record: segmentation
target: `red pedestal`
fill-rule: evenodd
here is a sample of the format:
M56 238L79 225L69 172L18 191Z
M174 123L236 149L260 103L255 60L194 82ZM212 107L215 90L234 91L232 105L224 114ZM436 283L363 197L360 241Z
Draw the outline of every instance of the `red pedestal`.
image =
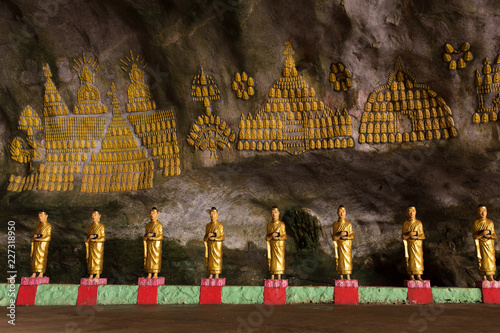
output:
M334 283L335 286L334 291L334 304L355 304L359 303L358 280L335 280Z
M34 305L36 297L37 289L37 285L20 285L17 296L16 303L18 305Z
M425 304L432 303L433 299L432 293L432 289L430 288L408 288L408 299L409 303L418 304Z
M490 288L491 289L482 289L483 303L492 304L500 304L500 289L496 289Z
M483 303L492 304L500 304L500 282L498 281L476 281L476 287L480 287L482 291Z
M200 285L200 304L221 304L221 296L222 286L206 286L202 285L201 287Z
M79 288L78 292L77 305L95 305L96 303L97 297L98 285L80 285Z
M427 304L433 302L432 290L430 286L430 280L425 280L421 281L415 280L404 280L404 284L408 289L408 299L409 303L418 304Z
M157 304L157 300L158 288L157 286L139 286L138 293L138 299L137 304Z
M267 304L279 305L286 304L287 297L286 296L286 289L288 285L288 280L265 280L264 297L264 303Z

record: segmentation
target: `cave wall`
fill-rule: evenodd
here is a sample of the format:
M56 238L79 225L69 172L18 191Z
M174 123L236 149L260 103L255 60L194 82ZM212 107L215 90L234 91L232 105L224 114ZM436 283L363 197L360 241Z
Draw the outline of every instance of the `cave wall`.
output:
M142 271L142 234L152 206L158 206L165 233L163 271L169 284L196 284L205 274L202 240L210 206L217 206L226 229L223 276L228 277L228 284L260 285L267 274L264 234L271 206L277 205L292 237L287 242L287 275L292 285L326 285L336 276L330 227L336 219L336 207L343 203L354 226L354 275L363 285L399 285L406 274L400 232L407 205L417 204L417 217L423 222L426 234L424 277L439 285L469 287L477 277L471 228L478 202L486 204L494 222L498 216L498 126L495 121L474 123L473 116L479 108L474 72L482 73L485 57L494 68L500 42L496 27L499 23L500 6L494 1L319 1L107 1L55 0L51 2L3 1L0 13L1 82L0 105L0 186L4 231L8 220L16 220L16 249L18 273L29 274L29 239L37 222L37 209L47 209L53 229L47 273L55 283L73 283L85 274L83 241L93 208L100 209L107 233L104 275L113 283L134 283ZM126 110L129 76L121 68L130 51L148 61L143 74L159 110L172 110L175 119L180 173L165 177L156 159L152 188L108 193L81 193L82 173L76 174L73 191L9 190L11 175L27 176L47 161L43 148L41 158L24 164L11 159L11 143L15 137L27 138L26 132L18 128L19 117L27 104L44 120L44 64L49 64L54 85L71 113L76 103L80 80L73 66L83 53L99 61L94 82L108 111L105 115L107 129L112 119L112 99L107 94L113 82L125 124L130 124ZM286 42L294 49L293 60L298 74L315 91L316 97L334 112L346 110L351 122L353 148L309 149L301 154L238 149L241 115L254 117L268 103L270 88L282 77L288 56ZM360 143L360 131L366 106L372 93L386 84L398 64L414 76L416 82L435 92L451 110L456 137L391 143ZM210 100L210 113L223 119L237 138L222 148L196 150L187 142L195 121L208 112L202 101L192 101L193 78L200 73L200 68L218 84L219 100ZM462 67L451 71L443 56L447 42L457 50L467 41L473 58ZM350 71L351 88L338 92L330 80L331 64L342 62ZM244 71L253 78L255 91L246 101L237 97L232 85L236 73ZM144 146L131 125L136 144L152 158L152 150ZM45 145L44 131L38 131L34 138ZM0 243L7 244L7 233L1 232ZM487 101L495 108L494 96ZM99 152L100 142L91 152Z

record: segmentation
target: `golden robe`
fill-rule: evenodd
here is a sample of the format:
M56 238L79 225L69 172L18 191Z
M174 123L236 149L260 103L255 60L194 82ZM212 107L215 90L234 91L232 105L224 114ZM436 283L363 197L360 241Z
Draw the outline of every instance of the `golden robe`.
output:
M222 270L222 265L223 261L222 254L222 242L225 240L223 224L217 221L215 222L211 222L206 225L205 244L205 249L206 269L209 274L220 274ZM215 240L208 239L208 233L215 233L216 235Z
M103 265L104 245L105 239L105 228L103 224L99 223L92 223L88 229L88 236L95 234L97 234L97 237L93 243L89 240L87 244L86 242L87 252L86 256L87 262L87 268L88 274L93 275L102 273Z
M146 229L145 236L149 233L155 233L154 240L147 239L144 243L144 268L147 273L159 273L161 268L162 254L163 227L163 223L157 221L151 221L146 225Z
M416 220L408 220L404 222L402 229L402 234L405 235L409 232L417 231L417 239L412 239L410 238L406 240L405 251L405 255L407 262L407 273L410 275L422 275L424 270L423 255L423 244L422 240L426 238L425 237L422 224L420 220L414 219Z
M478 260L479 264L478 268L481 275L494 275L496 272L496 263L495 254L494 241L497 237L494 230L494 226L493 222L489 219L479 219L473 222L473 236L477 237L479 233L482 233L485 229L491 230L491 238L487 238L483 237L476 239L477 249L476 253L478 256Z
M49 243L51 239L51 232L52 226L48 222L42 223L40 222L35 229L35 234L41 234L41 237L31 241L31 249L30 256L31 268L33 273L45 273L48 253Z
M337 235L339 232L346 231L348 232L347 239L340 239L337 241L334 240L335 249L336 267L337 273L340 275L348 274L349 276L352 272L352 253L351 249L352 245L352 241L354 238L352 226L351 222L344 220L334 222L333 227L333 235Z
M276 232L280 233L279 240L272 239L269 241L267 241L268 267L271 275L277 274L281 275L284 274L285 266L285 247L286 233L285 224L281 221L274 222L270 222L267 226L267 236L271 235L272 233Z

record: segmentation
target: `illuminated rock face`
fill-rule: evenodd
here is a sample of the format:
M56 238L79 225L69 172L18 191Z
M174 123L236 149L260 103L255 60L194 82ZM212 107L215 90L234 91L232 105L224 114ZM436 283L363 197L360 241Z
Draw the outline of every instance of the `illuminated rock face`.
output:
M476 11L470 11L470 2L462 0L453 3L349 0L343 1L175 1L146 0L119 2L60 1L50 7L36 7L28 0L2 5L3 44L0 98L0 209L5 217L16 222L18 275L29 274L29 238L36 223L36 211L46 209L55 228L46 271L52 283L76 283L85 274L83 240L92 208L100 209L109 234L103 275L112 283L134 283L142 271L141 237L152 206L158 206L165 229L164 256L166 284L197 284L204 273L203 229L209 219L206 210L215 205L228 232L222 276L228 278L228 284L259 285L267 275L263 229L270 219L270 207L277 204L290 231L286 259L289 284L328 284L336 276L330 232L338 205L345 205L356 236L353 246L353 276L362 285L400 285L405 276L404 254L400 236L406 205L415 204L426 231L424 278L439 286L472 286L477 277L470 226L478 203L487 204L492 220L498 221L498 139L499 46L494 41L498 25L493 1L475 1ZM463 56L467 64L450 71L452 60L442 59L445 45L461 46L466 42L473 57ZM0 255L6 255L5 239L0 240ZM107 93L114 82L116 103Z

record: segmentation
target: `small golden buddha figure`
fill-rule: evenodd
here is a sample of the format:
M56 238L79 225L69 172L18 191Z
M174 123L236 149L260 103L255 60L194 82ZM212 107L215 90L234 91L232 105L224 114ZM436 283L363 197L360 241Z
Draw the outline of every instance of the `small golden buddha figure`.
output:
M285 224L279 220L279 209L274 205L271 210L272 221L267 226L266 241L267 245L268 267L272 278L274 281L274 276L277 275L277 279L281 281L281 275L284 274L285 266L285 241L287 237L286 234Z
M209 274L210 280L215 275L216 280L217 279L222 270L222 245L225 238L224 232L224 228L223 224L218 221L218 212L216 208L212 207L210 211L210 216L211 222L206 225L206 232L204 236L205 251L206 267Z
M347 280L350 280L350 276L352 272L352 241L354 237L352 226L351 222L346 220L346 208L342 205L337 208L338 220L333 225L333 232L332 236L334 245L336 264L336 270L342 280L344 275L346 275Z
M103 266L104 245L105 239L105 229L104 225L100 221L101 215L96 208L92 213L92 217L93 223L89 226L88 230L88 234L85 240L86 252L87 270L91 280L93 278L99 279L102 272Z
M39 273L38 277L42 277L46 270L49 243L51 239L51 234L52 226L47 222L48 218L48 214L43 210L38 213L38 217L40 222L35 229L35 234L31 238L31 250L30 255L31 269L33 273L31 277L33 278L36 277L36 273Z
M402 237L405 250L405 254L407 270L411 280L415 280L415 274L418 280L422 280L421 276L424 270L423 255L423 241L425 238L422 222L416 219L416 210L415 206L409 206L407 210L408 218L403 224L402 231Z
M493 277L496 272L496 264L494 242L497 237L494 228L493 222L487 218L487 208L482 204L478 206L477 212L478 214L478 219L473 222L473 237L475 242L477 259L478 259L478 269L483 279L493 281Z
M157 278L161 268L162 254L163 227L162 223L158 221L158 211L156 207L153 207L150 212L151 216L151 220L146 226L145 233L143 237L144 253L144 269L148 274L147 279L151 278L153 273L153 278Z

